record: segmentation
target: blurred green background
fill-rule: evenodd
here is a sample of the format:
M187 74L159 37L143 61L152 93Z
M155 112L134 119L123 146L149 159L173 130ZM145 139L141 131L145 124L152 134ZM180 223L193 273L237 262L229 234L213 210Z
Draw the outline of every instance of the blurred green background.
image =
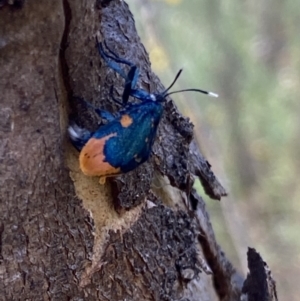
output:
M225 1L205 0L130 0L129 4L134 16L141 39L149 53L153 69L158 74L165 86L169 85L178 70L183 67L184 71L173 90L194 87L216 92L220 95L217 99L194 93L186 93L178 94L173 97L183 114L190 117L195 126L195 134L203 153L211 164L214 171L230 194L219 203L205 198L218 240L227 255L242 274L247 274L246 258L247 246L255 247L269 265L276 281L279 300L300 300L298 289L300 281L300 269L299 211L300 185L298 185L300 174L300 100L300 3L293 0L275 0L247 1L229 0Z

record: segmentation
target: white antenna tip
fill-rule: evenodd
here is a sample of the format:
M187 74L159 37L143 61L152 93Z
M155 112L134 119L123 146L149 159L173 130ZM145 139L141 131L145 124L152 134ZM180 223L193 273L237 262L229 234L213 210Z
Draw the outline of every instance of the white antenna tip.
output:
M208 92L208 95L212 97L217 97L215 98L219 97L219 95L215 93L212 92Z

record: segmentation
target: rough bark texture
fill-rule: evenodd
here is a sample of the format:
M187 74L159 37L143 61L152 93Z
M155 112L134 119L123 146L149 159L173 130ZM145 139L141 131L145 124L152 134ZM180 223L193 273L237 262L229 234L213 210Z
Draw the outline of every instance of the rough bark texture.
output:
M243 298L249 301L254 301L258 300L263 301L278 301L276 288L276 284L273 278L270 270L267 264L264 262L259 253L257 253L255 249L249 247L247 255L249 272L249 273L243 285L242 292L242 298Z
M84 176L78 167L78 153L69 143L65 132L70 118L90 129L98 128L100 121L95 114L81 104L83 98L96 106L113 112L121 109L109 98L109 89L112 83L120 95L125 82L102 62L95 47L96 34L121 56L138 65L141 73L138 85L148 91L162 91L163 87L158 78L152 73L148 56L136 32L133 19L126 3L118 0L104 1L63 1L0 1L0 86L1 90L0 125L0 198L1 223L0 228L0 300L214 300L218 297L223 300L239 300L243 280L237 274L217 245L203 201L192 188L195 174L200 178L208 195L217 200L227 194L210 170L210 166L202 156L193 141L192 124L178 112L172 101L166 103L164 116L159 128L151 159L134 171L111 180L104 186L99 185L98 179Z
M66 300L67 296L84 296L84 292L78 289L77 279L80 272L92 251L93 242L92 221L87 211L82 209L81 201L76 196L64 162L63 146L67 117L65 113L64 88L60 71L59 52L64 26L64 15L62 3L58 1L27 1L21 8L4 4L0 12L0 32L1 46L0 65L1 107L0 111L1 159L0 195L1 199L1 261L0 282L1 300L48 300Z

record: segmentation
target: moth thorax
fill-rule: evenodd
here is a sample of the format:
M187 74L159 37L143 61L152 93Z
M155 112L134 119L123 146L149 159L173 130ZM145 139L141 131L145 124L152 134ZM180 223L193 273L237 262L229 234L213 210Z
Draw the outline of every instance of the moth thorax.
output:
M155 94L151 94L149 95L151 100L153 101L157 101L157 98Z

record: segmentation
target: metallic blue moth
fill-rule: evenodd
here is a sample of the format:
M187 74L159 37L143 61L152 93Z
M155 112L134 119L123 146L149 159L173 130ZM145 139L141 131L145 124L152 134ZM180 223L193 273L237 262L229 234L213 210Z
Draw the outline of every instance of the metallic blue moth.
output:
M167 96L176 93L186 91L195 91L217 97L216 94L198 89L187 89L168 93L169 89L174 85L182 70L178 72L174 80L168 89L160 93L149 93L144 90L135 88L139 76L138 69L134 64L119 57L105 45L109 52L104 51L102 43L97 42L98 52L109 67L119 74L125 79L125 83L122 97L122 101L117 100L111 95L115 101L123 106L123 109L118 112L114 115L106 111L96 108L89 104L99 115L103 119L107 120L107 124L100 126L95 132L91 132L85 129L80 128L75 124L69 127L68 132L73 145L80 151L79 159L80 167L83 173L89 176L100 176L100 183L104 185L106 177L115 176L128 172L134 169L144 162L149 158L156 135L158 125L161 119L164 109L163 104ZM123 64L129 66L130 68L127 74L122 70L118 64ZM136 104L128 103L129 97L133 97L142 101Z

